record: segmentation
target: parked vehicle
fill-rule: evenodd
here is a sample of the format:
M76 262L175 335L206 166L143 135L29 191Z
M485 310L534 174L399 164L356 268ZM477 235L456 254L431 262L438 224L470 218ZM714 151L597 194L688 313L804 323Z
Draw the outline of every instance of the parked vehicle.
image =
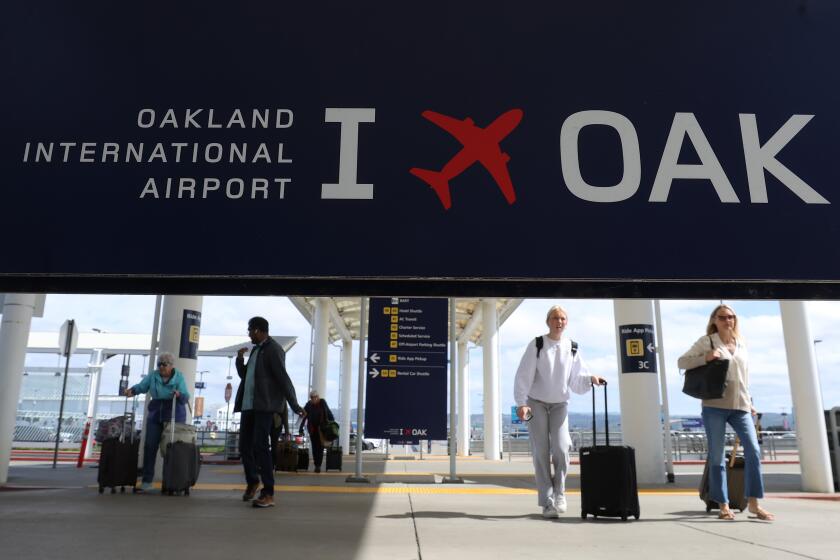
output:
M45 428L36 425L21 423L15 425L13 440L19 442L40 442L55 441L55 433Z
M373 441L362 439L362 450L365 451L376 449L376 445ZM352 454L355 453L356 447L356 434L351 432L350 437L350 448L349 452Z

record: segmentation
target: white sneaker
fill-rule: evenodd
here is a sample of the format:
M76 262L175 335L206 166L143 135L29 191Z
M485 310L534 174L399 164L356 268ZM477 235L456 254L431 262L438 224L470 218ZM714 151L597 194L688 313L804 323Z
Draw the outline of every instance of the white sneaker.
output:
M567 503L564 495L558 495L560 496L555 496L554 500L555 508L558 514L566 513L567 509Z
M547 519L559 518L558 512L554 505L549 504L543 507L542 516Z

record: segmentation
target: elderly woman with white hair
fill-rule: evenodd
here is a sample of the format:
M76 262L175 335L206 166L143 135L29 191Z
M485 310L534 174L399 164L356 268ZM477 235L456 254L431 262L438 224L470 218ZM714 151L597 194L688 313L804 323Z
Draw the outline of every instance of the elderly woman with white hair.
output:
M186 405L191 398L183 374L174 367L174 355L168 352L163 352L159 356L156 368L151 374L147 375L137 384L127 389L124 394L128 397L149 392L151 399L147 412L142 481L138 491L145 492L151 490L154 476L155 463L163 429L163 424L172 420L172 399L176 397L176 407L174 418L176 422L186 423Z
M568 323L568 315L561 306L553 306L548 311L546 319L549 333L531 340L522 358L514 380L514 396L518 417L529 422L529 431L539 504L544 518L555 518L566 511L565 480L569 465L569 451L571 444L567 420L568 412L568 401L572 393L583 394L589 391L592 384L602 385L607 382L601 377L590 375L575 342L562 336ZM552 476L552 462L555 470Z
M322 399L316 390L310 391L310 399L304 407L304 415L301 420L299 430L299 434L303 434L304 426L308 427L313 458L314 469L316 473L320 473L323 459L325 443L321 438L320 427L329 421L334 421L334 417L325 399Z

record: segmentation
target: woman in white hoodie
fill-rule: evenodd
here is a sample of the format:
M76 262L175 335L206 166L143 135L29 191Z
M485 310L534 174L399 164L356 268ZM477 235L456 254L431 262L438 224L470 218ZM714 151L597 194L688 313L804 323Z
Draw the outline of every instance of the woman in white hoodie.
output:
M538 496L538 505L543 508L543 518L555 518L566 511L565 480L569 464L569 451L571 444L567 419L567 402L572 393L585 394L593 384L601 385L606 382L603 378L590 374L573 341L563 337L563 332L568 323L568 315L561 306L553 306L548 310L546 321L550 332L531 341L525 351L515 377L514 396L518 417L529 422L529 430ZM554 466L554 474L550 473L552 462Z

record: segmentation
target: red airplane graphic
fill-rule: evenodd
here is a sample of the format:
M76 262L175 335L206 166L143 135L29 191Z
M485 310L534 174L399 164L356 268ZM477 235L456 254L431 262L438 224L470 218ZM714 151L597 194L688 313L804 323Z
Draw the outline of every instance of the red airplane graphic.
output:
M422 116L451 134L464 146L439 172L418 168L410 168L410 173L421 179L433 188L447 211L451 206L451 199L449 182L476 162L480 163L492 176L509 204L515 202L516 197L507 166L511 156L502 152L498 144L520 124L524 112L519 109L512 109L499 116L495 121L485 128L477 127L471 118L460 120L429 110L423 112Z

